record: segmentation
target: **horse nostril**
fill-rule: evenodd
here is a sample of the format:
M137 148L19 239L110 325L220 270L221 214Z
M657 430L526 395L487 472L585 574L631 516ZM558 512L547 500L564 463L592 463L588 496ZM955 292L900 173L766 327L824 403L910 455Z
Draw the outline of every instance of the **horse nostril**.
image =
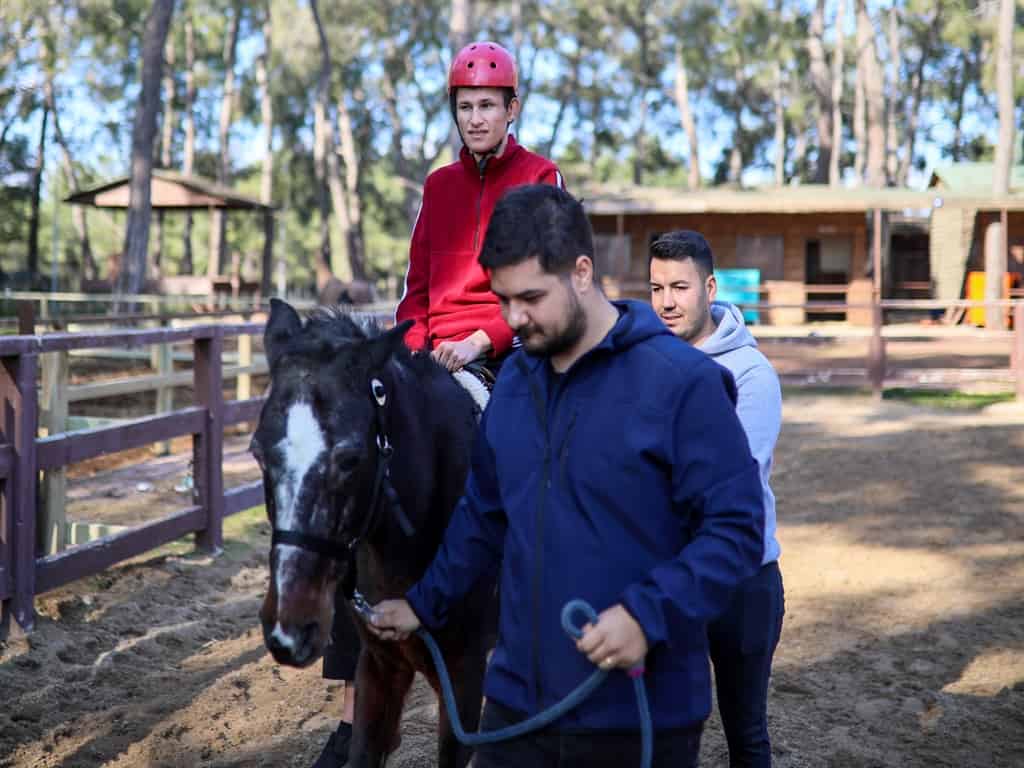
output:
M317 635L319 628L319 623L315 621L305 624L301 631L301 646L308 649L313 643Z

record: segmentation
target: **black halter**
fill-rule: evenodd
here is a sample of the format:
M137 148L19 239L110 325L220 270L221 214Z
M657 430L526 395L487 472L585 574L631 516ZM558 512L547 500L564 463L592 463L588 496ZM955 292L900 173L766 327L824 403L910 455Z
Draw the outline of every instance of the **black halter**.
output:
M389 478L389 466L393 451L384 422L384 414L387 401L387 394L383 384L378 378L371 381L371 394L375 402L376 442L378 456L371 498L368 510L356 535L345 544L334 537L326 538L289 530L273 529L271 545L284 544L295 546L338 561L347 561L357 547L372 531L378 523L382 496L387 499L405 536L414 536L415 530L403 509Z

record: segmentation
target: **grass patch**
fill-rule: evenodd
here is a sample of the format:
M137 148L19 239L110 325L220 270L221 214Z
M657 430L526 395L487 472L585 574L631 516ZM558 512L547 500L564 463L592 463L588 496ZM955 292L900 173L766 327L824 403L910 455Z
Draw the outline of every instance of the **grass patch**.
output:
M1016 396L1012 393L968 393L955 390L946 390L899 388L888 388L883 391L883 399L925 407L960 411L980 410L993 404L1013 401ZM835 397L869 397L873 394L869 387L828 387L827 386L782 386L783 400L789 398L830 396Z
M955 410L978 410L997 403L1014 401L1015 394L1011 393L966 393L955 390L922 390L899 388L894 388L883 391L883 399L906 402L914 405Z
M223 524L223 555L232 558L244 558L254 550L268 549L270 528L263 505L239 512L224 519ZM195 534L189 534L183 537L151 551L142 556L148 559L155 556L184 556L197 554L195 543Z

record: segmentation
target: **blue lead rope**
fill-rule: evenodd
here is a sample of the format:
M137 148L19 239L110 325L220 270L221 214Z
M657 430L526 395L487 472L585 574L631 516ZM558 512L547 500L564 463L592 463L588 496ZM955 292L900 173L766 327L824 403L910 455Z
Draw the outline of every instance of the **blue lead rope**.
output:
M422 627L415 632L425 643L435 665L441 684L445 703L453 730L460 742L468 746L499 742L515 738L548 725L581 704L604 680L608 673L600 668L558 703L528 719L507 727L487 732L466 733L461 723L453 689L444 660L436 643L427 630ZM641 768L650 768L653 754L653 728L643 678L643 668L641 664L627 671L633 681L641 725L642 745ZM582 628L572 622L577 613L584 615L589 622L596 623L599 617L587 601L576 599L563 606L561 617L562 628L573 640L582 637Z

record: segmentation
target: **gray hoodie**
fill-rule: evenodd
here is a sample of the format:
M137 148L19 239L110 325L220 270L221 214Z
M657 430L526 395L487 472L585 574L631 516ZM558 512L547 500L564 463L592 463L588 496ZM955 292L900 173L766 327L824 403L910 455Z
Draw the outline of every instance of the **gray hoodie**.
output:
M781 391L778 378L771 364L757 348L757 342L746 327L741 311L731 303L716 300L711 307L712 316L718 326L715 332L700 344L700 349L732 373L738 390L737 414L746 433L752 454L759 464L764 496L765 517L763 565L777 560L781 551L776 536L776 519L775 498L769 484L774 448L781 428Z

